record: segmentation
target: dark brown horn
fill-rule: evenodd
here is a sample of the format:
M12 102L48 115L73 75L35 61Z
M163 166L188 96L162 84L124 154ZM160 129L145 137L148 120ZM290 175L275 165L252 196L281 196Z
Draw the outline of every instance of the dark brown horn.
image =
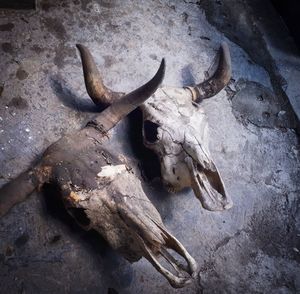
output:
M11 181L5 185L0 189L0 217L1 217L7 213L14 205L25 200L28 194L29 195L34 191L37 185L33 182L30 176L30 172L25 172L12 181Z
M155 75L150 81L139 88L124 96L115 102L110 106L100 113L93 122L104 132L106 132L112 128L121 120L128 114L140 105L152 95L157 89L161 83L164 77L165 69L165 62L163 58L159 68Z
M87 47L80 44L76 44L76 46L79 50L82 62L84 77L86 88L88 93L90 97L96 105L107 106L111 104L111 103L122 95L121 93L114 92L104 86L101 76L98 70L92 55Z
M219 62L217 68L214 73L210 78L199 84L193 87L185 87L191 90L193 97L193 101L200 102L204 99L210 98L218 93L227 85L230 80L231 76L231 61L229 48L227 43L223 42L220 47L219 52Z
M0 219L4 215L15 205L23 201L37 188L43 183L49 179L51 171L51 167L43 167L37 164L37 166L21 174L16 178L0 188Z

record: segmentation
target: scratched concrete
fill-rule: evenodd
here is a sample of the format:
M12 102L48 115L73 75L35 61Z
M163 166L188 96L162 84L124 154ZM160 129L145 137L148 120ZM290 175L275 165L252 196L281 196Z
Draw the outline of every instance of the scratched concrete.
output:
M256 8L247 1L155 1L87 0L57 1L39 0L37 11L0 11L0 47L1 61L0 84L0 185L4 184L37 160L45 148L64 134L81 127L94 109L85 91L80 62L75 47L75 43L83 43L91 49L102 72L106 85L118 91L129 91L147 80L155 71L161 58L165 56L167 63L165 85L181 86L204 80L221 40L227 40L232 51L233 75L229 86L215 97L203 103L210 126L210 147L235 206L227 212L214 213L203 210L190 189L173 195L167 193L154 173L144 181L145 191L160 212L167 227L186 247L199 263L200 268L199 279L184 289L174 291L146 260L130 264L110 249L103 239L95 234L81 231L64 212L50 187L45 188L43 193L33 193L27 201L17 206L4 218L0 220L0 293L268 293L296 293L300 291L299 224L299 142L295 130L297 122L289 103L296 109L299 90L299 55L283 26L269 7ZM138 111L115 129L120 137L111 145L128 155L137 165L144 167L143 174L151 174L144 163L147 159L140 143L139 116Z

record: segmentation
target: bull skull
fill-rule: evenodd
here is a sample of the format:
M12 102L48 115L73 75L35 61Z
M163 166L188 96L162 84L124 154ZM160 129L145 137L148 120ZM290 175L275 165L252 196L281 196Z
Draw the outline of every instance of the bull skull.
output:
M231 78L231 63L229 49L225 42L220 47L218 65L213 75L205 81L195 86L180 88L163 87L158 89L140 108L143 113L143 131L144 145L154 151L160 159L162 180L169 191L175 192L187 187L191 187L204 208L211 211L220 211L232 207L232 200L226 193L224 184L216 166L211 157L208 150L208 143L207 124L205 115L198 103L205 99L215 95L224 88ZM104 102L108 104L115 99L116 93L109 90L104 86L92 56L86 47L80 45L79 49L81 53L87 91L96 104Z
M4 215L14 204L23 200L35 189L47 182L57 186L62 196L66 209L85 230L93 229L100 233L109 243L113 248L121 252L128 260L132 262L144 257L163 275L165 276L173 287L182 287L190 281L195 276L197 267L195 260L191 257L181 243L167 231L162 222L160 215L144 193L139 180L110 145L110 141L107 132L115 126L119 121L153 94L163 79L165 66L163 60L155 76L148 83L134 91L122 97L99 114L82 129L64 137L52 145L46 150L37 166L24 173L0 189L0 216ZM169 253L168 249L175 251L184 258L187 264L185 266L181 264ZM163 266L160 259L164 259L174 268Z
M140 181L126 164L118 161L111 165L102 166L101 170L97 175L97 188L90 190L75 187L71 192L67 189L65 201L67 209L85 230L94 229L102 235L114 249L118 250L125 258L131 262L137 261L143 256L162 274L166 277L172 286L176 288L181 287L190 282L191 278L195 276L197 268L197 264L180 242L171 234L167 230L164 225L158 212L144 193ZM187 262L187 266L180 264L167 250L172 249L184 258ZM163 258L172 266L176 273L176 276L168 269L161 265L159 258Z

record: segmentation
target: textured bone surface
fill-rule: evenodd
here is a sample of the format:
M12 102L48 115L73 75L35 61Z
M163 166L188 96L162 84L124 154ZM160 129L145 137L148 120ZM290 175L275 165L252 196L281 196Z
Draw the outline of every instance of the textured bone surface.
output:
M151 98L141 106L143 114L143 130L144 144L158 155L161 166L161 173L163 181L167 188L171 192L177 192L186 187L192 187L195 194L204 208L213 211L228 209L232 207L232 200L226 193L224 185L220 175L211 157L208 147L209 138L207 121L203 110L200 105L193 103L191 90L184 88L168 88L159 88Z
M159 180L143 185L146 194L159 211L165 225L186 247L199 264L202 287L192 284L176 290L176 294L197 293L294 293L300 292L299 241L299 142L295 133L290 127L286 98L299 99L299 55L292 45L286 43L289 39L284 28L267 1L248 0L192 1L172 1L86 0L82 1L40 0L35 13L0 11L0 57L0 183L4 184L38 158L45 148L65 134L82 126L82 117L88 116L87 111L95 111L94 105L86 93L79 56L74 44L85 44L93 54L106 86L117 91L129 91L150 77L157 67L162 56L166 57L167 69L163 86L181 87L205 80L205 71L209 68L222 41L226 41L230 47L233 73L229 86L215 97L203 102L201 106L207 116L209 132L209 150L226 185L227 193L233 198L234 206L228 211L212 212L199 208L199 202L192 190L186 189L179 193L169 195ZM73 219L66 221L56 204L46 203L41 193L35 193L25 202L15 207L7 217L0 220L0 292L7 293L111 293L175 293L173 289L144 257L132 265L114 251L96 233L77 231ZM115 149L140 166L143 160L135 160L142 147L132 146L132 126L141 126L141 122L128 120L113 129L111 139ZM276 102L274 108L264 106ZM254 11L252 3L260 4ZM246 101L247 109L240 107Z
M118 250L126 259L132 262L138 260L144 256L167 278L172 286L177 288L182 287L191 282L191 277L196 275L197 265L195 261L187 252L181 244L167 230L163 224L160 215L153 205L144 193L140 181L129 168L124 165L112 165L108 167L104 166L105 170L110 169L110 176L102 176L98 174L97 188L85 190L77 188L75 193L78 197L67 197L66 201L68 209L75 209L83 210L89 220L89 224L84 227L87 229L94 229L102 235L114 249ZM172 249L180 255L186 260L188 271L183 266L181 269L169 253L166 255L167 249ZM163 267L157 259L164 258L176 269L178 276Z
M97 174L97 178L98 177L102 179L114 180L112 179L114 179L120 174L124 171L126 170L126 166L124 164L122 165L112 165L114 166L109 165L101 167L101 171Z
M175 237L171 235L165 227L158 212L143 191L140 181L131 168L119 160L120 155L114 151L108 138L99 138L99 131L92 128L84 128L83 130L72 135L64 137L49 147L43 157L41 166L51 166L52 170L50 182L58 186L66 208L82 228L88 231L92 229L99 233L110 245L114 249L120 252L128 261L133 262L143 257L147 258L160 273L165 276L173 287L178 288L183 287L190 282L197 275L197 264L184 247ZM179 265L169 250L175 252L185 260L186 266ZM163 259L175 269L174 273L164 265L159 259ZM75 149L76 141L85 143L83 149L80 143Z

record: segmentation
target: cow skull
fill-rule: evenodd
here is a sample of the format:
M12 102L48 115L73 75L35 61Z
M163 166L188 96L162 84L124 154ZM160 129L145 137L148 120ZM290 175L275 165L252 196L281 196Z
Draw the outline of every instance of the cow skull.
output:
M215 72L209 79L195 86L180 88L163 87L158 89L140 108L143 113L143 136L145 146L153 150L160 159L162 179L168 190L174 192L179 191L186 187L191 187L204 208L211 211L220 211L232 207L232 200L226 193L224 184L216 166L211 157L208 150L208 143L207 124L205 115L198 103L205 99L215 95L224 88L231 78L231 63L229 49L226 43L222 43L219 52L219 61ZM108 104L115 99L116 94L106 88L103 84L100 76L92 57L87 48L80 46L86 85L88 93L96 104L103 103Z
M129 167L125 164L121 162L115 162L114 164L103 166L98 174L96 179L97 185L96 189L89 190L80 188L75 186L71 192L67 189L64 200L69 213L73 216L84 229L88 230L93 229L100 233L108 242L112 248L118 251L130 262L134 262L144 257L163 275L167 278L171 285L176 288L182 287L190 282L197 272L197 264L184 247L173 235L168 232L164 225L158 212L144 193L140 181ZM174 251L185 259L187 266L180 263L170 254L169 249ZM174 269L175 274L169 269L163 266L161 262L164 259Z
M196 274L197 264L180 242L166 230L159 214L142 190L141 183L121 157L110 144L108 131L114 127L119 121L153 94L163 79L165 66L163 60L160 67L152 80L136 90L120 98L95 117L82 129L65 136L47 148L40 161L36 166L21 175L0 189L0 216L4 215L12 206L23 200L35 189L47 182L57 186L67 210L84 229L88 230L93 229L100 233L114 249L118 250L127 259L132 262L144 257L163 275L165 276L173 287L182 287L191 281ZM168 250L173 250L185 259L186 265L180 264ZM169 264L169 268L162 264L163 259Z

